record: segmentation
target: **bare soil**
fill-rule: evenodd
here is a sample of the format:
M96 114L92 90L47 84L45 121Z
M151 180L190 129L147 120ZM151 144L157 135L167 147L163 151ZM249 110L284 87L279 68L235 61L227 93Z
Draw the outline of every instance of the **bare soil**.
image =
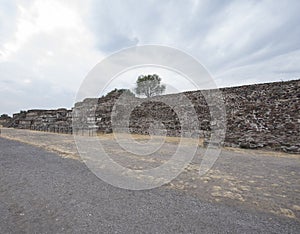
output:
M252 210L257 210L271 213L300 221L300 155L254 150L248 150L229 148L223 148L220 156L210 171L203 176L199 176L198 172L200 163L205 150L202 146L202 142L200 139L198 149L194 159L177 178L164 186L166 189L179 190L201 200L232 206L237 206ZM33 131L27 130L7 129L3 128L1 132L1 137L27 143L57 153L65 158L69 158L81 161L74 139L72 135ZM152 155L144 156L138 156L127 152L118 145L112 134L98 136L101 143L114 160L124 166L137 170L156 167L166 161L176 150L178 139L173 137L166 139L164 144L159 151ZM148 137L135 135L133 138L138 141L145 142L149 141Z

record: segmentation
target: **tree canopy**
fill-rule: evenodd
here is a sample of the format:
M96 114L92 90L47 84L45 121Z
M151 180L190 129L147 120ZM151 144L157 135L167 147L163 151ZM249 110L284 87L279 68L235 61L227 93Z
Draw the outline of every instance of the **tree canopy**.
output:
M165 85L161 85L161 79L157 74L149 75L140 75L137 80L136 83L135 93L139 95L145 95L147 98L162 94L165 91L166 87Z

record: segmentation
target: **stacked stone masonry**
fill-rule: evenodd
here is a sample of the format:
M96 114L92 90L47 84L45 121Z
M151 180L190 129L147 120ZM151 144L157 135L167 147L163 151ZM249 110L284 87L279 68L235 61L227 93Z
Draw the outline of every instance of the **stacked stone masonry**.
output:
M226 132L224 145L234 147L249 148L253 149L260 148L296 153L300 153L300 79L291 81L280 82L225 88L219 89L222 93L226 110L226 119L222 120L226 123ZM122 118L112 111L119 97L123 94L123 90L116 90L101 98L88 98L75 104L72 110L63 109L51 110L36 110L22 111L11 118L6 115L0 116L0 124L7 127L64 133L74 133L78 134L84 132L111 133L113 130L111 122L113 117L122 127ZM184 131L179 117L185 114L188 119L188 114L184 113L184 108L180 109L181 113L177 113L162 100L178 100L182 94L172 94L148 99L141 99L130 96L127 103L118 103L117 109L125 110L136 104L136 106L131 113L129 124L130 132L138 134L149 134L150 125L157 122L162 123L167 135L172 136L180 136ZM183 93L192 103L199 122L199 128L195 130L200 136L209 139L213 123L210 113L210 108L203 97L214 90L205 90L203 91L192 91ZM72 116L74 121L72 126Z

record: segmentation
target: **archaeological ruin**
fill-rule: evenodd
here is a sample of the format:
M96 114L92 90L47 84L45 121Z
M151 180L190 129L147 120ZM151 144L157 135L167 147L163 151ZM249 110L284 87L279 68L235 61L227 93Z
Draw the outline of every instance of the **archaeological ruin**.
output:
M226 132L224 146L257 149L267 149L295 153L300 153L300 80L292 80L292 81L268 83L226 88L221 88L226 110ZM88 98L75 104L71 110L64 109L50 110L29 110L14 114L10 117L4 114L0 116L0 125L6 127L44 131L59 133L77 134L92 133L111 133L113 130L112 126L113 110L115 104L119 97L123 94L124 90L114 90L105 96L98 98ZM129 98L130 102L141 103L135 107L131 113L129 127L131 133L142 134L149 134L149 128L152 122L158 122L162 123L167 135L172 136L180 136L183 130L178 116L185 113L177 113L169 106L156 97L148 99L140 99L133 96ZM210 135L212 124L210 110L204 97L205 92L211 92L208 90L202 91L191 91L182 93L191 101L197 114L199 125L197 132L201 137L208 139ZM177 100L179 94L170 94L162 96L167 99ZM126 109L128 104L124 103L120 108ZM75 123L72 127L72 120L76 119ZM80 126L75 124L80 122Z

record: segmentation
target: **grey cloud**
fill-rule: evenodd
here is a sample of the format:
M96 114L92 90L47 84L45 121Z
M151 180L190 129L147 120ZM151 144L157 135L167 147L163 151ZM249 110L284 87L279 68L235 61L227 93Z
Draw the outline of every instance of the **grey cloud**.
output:
M171 1L139 1L135 0L119 1L94 0L89 7L89 11L85 13L79 12L84 25L94 38L94 49L106 55L126 47L144 44L161 44L178 48L192 55L205 65L216 79L219 86L226 86L259 82L293 79L300 76L300 40L299 14L300 2L296 0L284 1L198 1ZM15 95L15 109L30 102L32 106L50 106L51 104L71 106L73 93L66 87L73 84L73 90L91 67L81 64L90 57L88 53L83 56L81 51L65 54L66 44L59 42L68 36L68 32L60 31L55 34L37 34L31 37L29 41L25 43L11 59L17 62L17 67L8 64L0 65L1 76L0 78L1 98ZM0 51L3 43L9 41L14 35L18 15L15 1L0 0L1 4L0 21ZM49 62L45 56L49 48L53 51L54 59ZM48 94L49 97L39 100L38 95ZM26 79L34 80L31 84L21 83ZM1 102L0 107L5 106L9 108L8 104ZM35 92L30 91L35 87L39 89ZM35 74L40 70L42 74ZM52 82L55 77L56 83Z
M57 85L49 80L41 79L29 68L13 62L8 62L4 63L0 63L1 78L0 81L0 113L6 113L11 114L17 112L22 109L39 108L45 108L70 107L73 105L75 93L70 90Z
M156 28L160 28L161 24L161 17L160 6L156 3L158 2L148 1L95 1L89 16L86 20L87 24L95 34L98 48L102 51L110 53L126 47L136 45L140 40L140 36L145 36L152 39L155 34Z
M0 113L6 113L10 114L18 112L21 110L34 108L41 109L55 108L62 107L66 107L70 108L73 104L74 94L68 90L61 89L57 89L52 83L46 81L32 80L32 83L28 84L19 82L10 82L8 88L1 90L0 97Z
M111 33L111 38L108 40L103 42L97 43L99 44L98 46L101 51L108 53L110 53L120 49L137 45L139 41L136 37L132 38L130 38L124 35L116 34Z
M271 10L280 17L275 17L273 23L273 24L278 26L273 29L268 29L267 27L265 32L258 32L258 35L254 35L244 49L240 51L234 57L230 58L236 62L232 65L244 65L261 62L265 61L271 58L289 53L300 49L300 45L298 41L300 37L300 27L298 26L300 19L300 15L295 11L300 8L299 0L293 4L284 4L287 2L281 2L276 5L271 7L271 9L266 9L267 11ZM258 28L261 26L255 23L252 28ZM274 25L270 25L271 27Z
M11 38L13 35L13 33L16 29L17 8L17 7L14 1L8 0L0 0L0 7L1 5L0 14L0 50L4 48L1 48L8 38ZM1 50L0 52L0 59L1 57Z
M247 64L260 62L268 59L299 48L298 39L300 35L298 24L300 18L297 12L299 1L282 2L272 3L274 2L254 1L242 2L241 1L199 1L199 4L194 4L194 0L181 2L167 1L160 2L154 1L116 1L112 2L104 1L96 1L88 22L95 34L99 50L107 52L112 52L132 45L148 43L161 44L177 47L192 54L205 63L213 72ZM225 21L229 20L239 14L242 18L230 23L238 24L246 18L245 28L236 28L237 37L225 39L220 34L215 48L205 44L205 40L219 29ZM234 29L235 25L224 25ZM240 47L235 47L239 43L245 43ZM224 54L223 58L219 56L219 52Z

